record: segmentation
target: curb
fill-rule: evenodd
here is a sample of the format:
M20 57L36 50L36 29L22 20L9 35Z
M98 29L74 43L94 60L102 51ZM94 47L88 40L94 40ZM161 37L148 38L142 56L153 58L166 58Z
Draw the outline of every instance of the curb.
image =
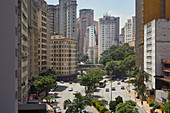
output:
M144 109L146 113L151 113L149 111L144 108L141 104L136 101L135 100L130 94L127 89L127 86L125 89L127 93L128 93L131 98L131 100L135 101L139 107L143 108Z
M97 113L99 113L95 107L93 106L90 107Z

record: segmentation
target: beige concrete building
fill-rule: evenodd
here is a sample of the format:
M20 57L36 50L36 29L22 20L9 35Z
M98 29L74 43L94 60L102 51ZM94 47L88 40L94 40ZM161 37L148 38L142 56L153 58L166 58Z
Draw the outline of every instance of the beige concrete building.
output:
M50 34L52 35L56 33L59 33L59 5L48 5L48 11L50 14L49 18L50 24Z
M38 32L38 4L34 1L36 0L29 0L28 3L29 3L28 8L29 9L28 12L29 12L28 19L29 30L30 44L30 78L29 78L31 81L32 77L37 78L38 78L38 35L39 37Z
M30 66L29 65L29 61L30 57L29 52L30 48L29 43L30 45L30 39L28 35L28 1L26 0L18 0L18 37L19 35L18 44L18 98L19 104L25 104L27 102L28 92L29 88L28 79L30 75L28 74L30 73L29 70Z
M73 80L76 79L77 71L77 40L70 39L63 37L61 36L63 35L53 35L51 36L50 45L50 68L55 70L56 74L60 80L67 81Z
M37 0L38 6L39 6L38 13L38 31L39 35L38 42L38 56L39 62L38 60L39 69L39 73L47 70L48 68L48 52L47 54L48 50L48 44L47 46L49 39L50 35L49 34L49 17L48 19L49 14L47 10L48 8L48 7L47 3L43 0Z
M1 36L0 41L0 49L1 53L0 58L0 69L1 71L0 88L1 91L0 96L1 103L0 108L0 112L3 113L18 113L18 84L17 57L18 56L17 54L18 42L17 44L18 39L17 26L17 15L18 17L17 6L18 0L3 0L1 4L0 5L0 14L4 15L2 17L1 15L0 27L1 31L0 32Z

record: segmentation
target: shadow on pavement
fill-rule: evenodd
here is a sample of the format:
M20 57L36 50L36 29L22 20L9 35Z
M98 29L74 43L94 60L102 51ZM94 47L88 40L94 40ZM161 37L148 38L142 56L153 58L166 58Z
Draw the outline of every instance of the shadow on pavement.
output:
M95 89L94 92L100 92L101 89Z
M67 86L63 86L59 85L55 90L55 92L61 92L67 89L68 87Z
M102 97L98 95L95 95L92 97L97 98L102 98Z

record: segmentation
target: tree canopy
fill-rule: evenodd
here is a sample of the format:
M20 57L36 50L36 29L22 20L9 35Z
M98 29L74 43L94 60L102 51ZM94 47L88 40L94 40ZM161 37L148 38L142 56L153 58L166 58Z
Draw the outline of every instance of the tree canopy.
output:
M78 63L82 62L86 62L88 59L88 55L87 54L79 53L78 54Z

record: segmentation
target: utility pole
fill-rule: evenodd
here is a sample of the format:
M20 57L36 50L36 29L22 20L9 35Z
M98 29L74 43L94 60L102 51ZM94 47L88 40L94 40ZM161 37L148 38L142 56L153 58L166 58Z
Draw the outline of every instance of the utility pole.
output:
M111 81L111 102L112 100L112 79Z

